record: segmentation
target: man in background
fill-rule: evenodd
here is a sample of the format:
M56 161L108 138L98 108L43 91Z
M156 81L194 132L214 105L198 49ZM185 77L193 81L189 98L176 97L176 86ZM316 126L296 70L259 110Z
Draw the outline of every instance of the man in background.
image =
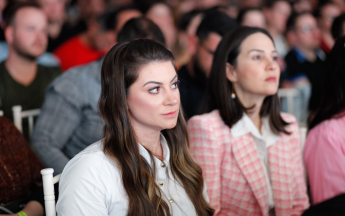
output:
M19 3L9 4L5 10L5 15L4 19L6 24L5 31L5 37L9 47L9 53L8 57L5 61L0 63L0 110L3 110L5 116L13 120L12 107L16 105L21 105L23 110L27 110L40 108L43 103L45 90L52 80L60 74L60 70L57 68L41 66L36 63L36 58L46 51L47 43L47 17L41 9L36 3L28 2L17 2Z
M217 10L217 9L213 9L206 12L197 30L193 45L195 50L195 54L190 62L182 67L178 72L180 83L180 93L182 106L187 118L189 118L197 114L201 108L201 104L206 90L207 80L211 70L213 60L213 56L216 49L224 34L237 26L236 21L224 13Z

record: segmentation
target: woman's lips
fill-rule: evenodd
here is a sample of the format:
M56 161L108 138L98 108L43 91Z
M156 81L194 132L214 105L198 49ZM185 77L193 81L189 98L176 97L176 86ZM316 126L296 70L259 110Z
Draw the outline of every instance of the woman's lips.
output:
M168 117L175 117L177 115L177 111L173 111L165 114L162 114L163 116Z
M268 77L265 81L272 82L276 82L277 80L277 78L273 76L272 77Z

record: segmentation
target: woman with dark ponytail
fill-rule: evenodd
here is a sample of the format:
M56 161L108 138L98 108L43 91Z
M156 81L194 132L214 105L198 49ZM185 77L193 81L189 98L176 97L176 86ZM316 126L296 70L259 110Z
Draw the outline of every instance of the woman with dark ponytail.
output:
M57 206L58 215L99 215L134 216L191 216L195 215L202 216L213 215L213 210L209 205L201 169L194 161L188 151L189 143L186 128L186 124L180 108L180 99L176 69L173 54L162 45L146 38L118 44L109 51L104 60L102 68L102 89L99 104L99 108L105 123L103 139L85 149L68 163L61 175L59 200Z

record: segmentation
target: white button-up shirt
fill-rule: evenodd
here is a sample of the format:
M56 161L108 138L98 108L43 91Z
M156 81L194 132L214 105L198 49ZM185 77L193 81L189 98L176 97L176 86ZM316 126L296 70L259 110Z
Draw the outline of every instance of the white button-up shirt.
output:
M258 152L259 157L264 170L268 187L268 201L270 209L274 207L274 203L273 194L270 178L269 169L268 159L267 148L272 145L279 140L279 135L274 134L270 128L268 116L263 118L262 117L261 134L250 118L244 113L243 117L235 124L231 128L231 133L233 137L238 137L250 133L252 134L255 141Z
M128 209L128 198L122 182L121 171L118 165L103 152L103 143L102 140L93 144L77 155L68 163L64 169L60 180L59 191L59 196L57 206L57 212L59 216L68 215L90 215L95 216L99 215L126 216ZM181 216L196 216L196 212L194 207L183 187L173 176L169 165L170 151L166 141L162 135L161 140L161 144L163 151L164 160L162 161L153 156L156 167L156 182L162 192L162 197L168 204L172 215ZM140 153L148 162L152 167L151 159L148 152L142 145L138 144ZM206 184L203 192L204 196L207 202L209 201L206 192Z

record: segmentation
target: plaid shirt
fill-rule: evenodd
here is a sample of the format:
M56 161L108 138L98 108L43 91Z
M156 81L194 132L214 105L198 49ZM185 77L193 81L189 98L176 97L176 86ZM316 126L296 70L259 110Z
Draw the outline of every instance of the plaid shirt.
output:
M210 200L210 204L216 211L215 215L219 216L230 215L234 216L238 215L263 216L268 216L268 191L264 171L258 153L254 139L251 133L246 134L235 138L231 135L230 129L222 120L217 110L200 116L196 116L189 120L188 127L190 138L190 150L192 155L199 164L203 170L203 174L207 184L207 190ZM292 133L288 135L280 132L280 139L273 145L268 148L268 158L273 194L275 205L275 212L277 216L283 216L300 215L309 205L303 174L298 126L294 117L287 114L281 114L284 120L292 123L285 128Z

